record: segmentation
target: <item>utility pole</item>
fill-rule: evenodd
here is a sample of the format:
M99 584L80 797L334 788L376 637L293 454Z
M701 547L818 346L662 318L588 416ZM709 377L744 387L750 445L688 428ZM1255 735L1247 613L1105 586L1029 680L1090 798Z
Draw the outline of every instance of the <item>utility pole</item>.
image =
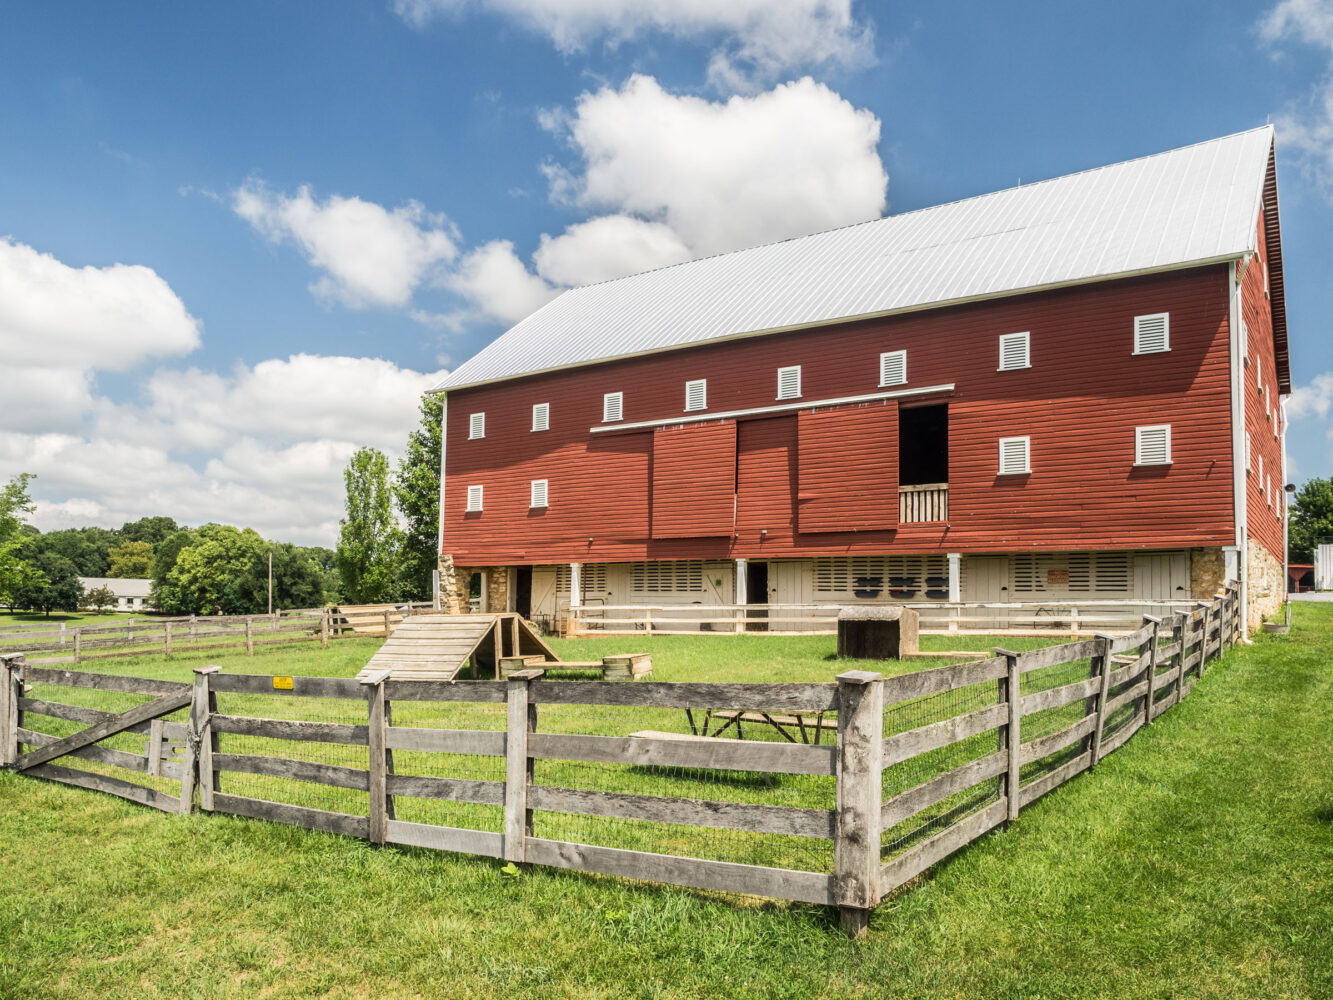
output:
M273 607L273 585L272 562L272 553L270 549L268 556L268 612L271 616Z

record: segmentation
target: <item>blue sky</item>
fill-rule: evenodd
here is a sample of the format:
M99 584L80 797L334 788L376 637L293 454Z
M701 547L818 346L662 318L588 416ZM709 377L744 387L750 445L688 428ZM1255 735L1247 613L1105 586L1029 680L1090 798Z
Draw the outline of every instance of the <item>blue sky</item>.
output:
M33 470L41 527L120 522L149 513L250 524L278 538L331 544L340 510L342 465L357 443L397 450L414 423L417 392L568 283L946 201L1276 122L1295 397L1290 442L1294 478L1329 474L1333 363L1328 324L1333 302L1333 2L1062 4L895 4L821 0L643 3L633 0L377 0L363 3L33 4L7 7L0 47L0 335L10 402L0 417L0 477Z

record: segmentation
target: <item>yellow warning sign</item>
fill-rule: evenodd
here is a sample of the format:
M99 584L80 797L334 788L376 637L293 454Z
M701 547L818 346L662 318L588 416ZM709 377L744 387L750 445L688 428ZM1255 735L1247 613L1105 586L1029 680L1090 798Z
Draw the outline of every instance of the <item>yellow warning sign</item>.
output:
M289 676L273 676L273 686L274 690L293 690L294 684L293 678Z

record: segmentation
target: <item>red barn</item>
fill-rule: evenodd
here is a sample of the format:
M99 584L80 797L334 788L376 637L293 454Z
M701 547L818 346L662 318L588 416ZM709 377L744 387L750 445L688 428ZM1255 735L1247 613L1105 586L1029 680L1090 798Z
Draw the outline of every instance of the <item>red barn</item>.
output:
M554 617L569 607L769 604L791 606L867 601L1044 603L1209 597L1229 578L1242 582L1253 620L1284 593L1283 397L1290 389L1272 128L1266 127L1168 152L845 228L684 263L568 291L502 335L447 378L441 489L442 601L461 608L473 573L484 573L486 606ZM772 608L770 627L800 627L800 611Z

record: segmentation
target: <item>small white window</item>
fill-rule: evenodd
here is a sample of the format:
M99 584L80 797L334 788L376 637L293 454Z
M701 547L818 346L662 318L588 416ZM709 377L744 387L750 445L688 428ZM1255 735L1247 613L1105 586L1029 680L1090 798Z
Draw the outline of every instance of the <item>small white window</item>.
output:
M469 440L485 438L485 412L480 413L474 413L470 415L469 430Z
M685 408L686 412L706 409L707 404L706 395L706 379L686 381L685 386Z
M796 399L802 396L801 376L801 366L790 366L777 369L777 399Z
M1239 326L1239 352L1241 357L1248 363L1248 328L1245 321L1241 318Z
M1252 470L1251 435L1247 430L1245 437L1244 463L1247 474Z
M1134 321L1134 354L1152 353L1169 351L1169 313L1159 313L1137 316Z
M906 384L908 380L907 375L907 352L903 350L880 353L880 385L885 386Z
M1023 437L999 438L999 475L1005 475L1026 474L1030 472L1030 437Z
M467 512L480 512L483 508L483 485L469 485L467 492Z
M1027 368L1030 367L1030 332L1025 332L1000 335L999 340L999 371Z
M530 506L533 508L544 508L548 506L548 480L542 479L531 481L531 495Z
M603 422L616 422L622 420L623 404L623 392L617 392L604 394Z
M538 432L549 430L549 403L533 404L532 413L532 432Z
M1136 465L1158 465L1171 464L1171 425L1151 425L1136 428Z

